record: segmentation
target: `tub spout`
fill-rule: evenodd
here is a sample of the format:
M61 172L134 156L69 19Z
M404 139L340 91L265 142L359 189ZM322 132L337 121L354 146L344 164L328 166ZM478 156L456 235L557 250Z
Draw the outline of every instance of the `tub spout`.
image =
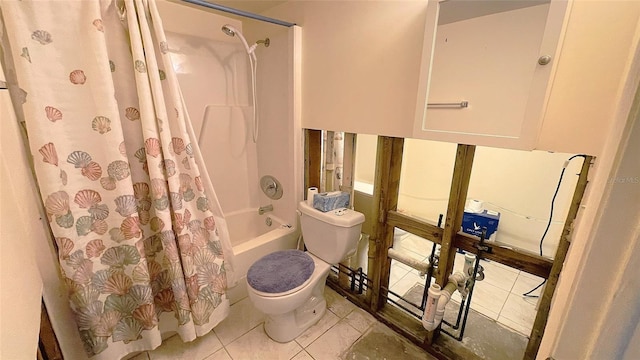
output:
M272 211L273 211L273 206L272 204L268 204L270 205L263 206L258 209L259 215L261 215L267 212Z

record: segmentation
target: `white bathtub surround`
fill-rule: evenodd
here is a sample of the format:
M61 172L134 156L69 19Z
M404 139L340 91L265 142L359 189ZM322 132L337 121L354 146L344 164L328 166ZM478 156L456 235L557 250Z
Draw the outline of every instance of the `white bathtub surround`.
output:
M201 185L211 196L210 202L212 207L220 210L214 214L214 222L217 226L218 235L221 240L222 250L225 255L225 271L227 282L227 287L231 287L237 284L238 278L236 271L236 265L235 254L232 249L231 239L226 219L222 211L221 204L217 196L218 193L215 189L211 178L209 174L209 169L206 163L200 146L193 146L193 154L198 163L205 165L200 168ZM186 122L186 129L192 139L196 139L196 135L188 112L185 112ZM182 98L182 107L187 108L183 97ZM228 293L226 297L228 300Z
M281 184L284 192L282 198L273 202L275 215L295 226L296 218L295 211L296 205L302 198L302 134L298 116L294 109L296 105L294 86L294 45L300 35L298 29L240 21L170 3L167 7L173 13L179 10L189 13L190 19L207 32L198 31L197 27L185 26L185 21L179 22L169 21L171 25L169 36L171 58L181 66L178 76L203 152L214 186L218 190L221 205L225 214L249 208L257 208L271 202L260 190L260 178L265 175L274 176ZM252 140L253 112L250 68L246 50L241 42L219 31L225 24L229 24L243 33L247 40L269 37L271 41L269 48L259 46L254 51L260 61L256 85L258 98L259 138L256 144Z
M260 190L258 172L258 158L256 146L250 139L250 130L249 126L251 107L240 105L227 105L207 104L202 121L202 128L198 129L202 151L205 156L205 163L209 172L213 174L212 181L215 188L220 190L220 202L225 214L253 207L259 207Z
M246 275L249 268L254 262L263 256L275 251L295 248L299 234L299 230L291 226L269 212L259 216L257 209L250 208L229 213L225 216L230 234L231 243L235 257L235 269L237 276L236 285L228 289L228 296L232 304L248 296L246 284ZM272 225L267 225L269 218Z
M298 237L296 205L302 198L302 145L297 93L299 89L294 86L296 67L300 65L294 61L301 38L300 28L287 28L248 21L244 22L177 4L163 2L162 7L167 18L169 53L172 59L202 152L204 162L210 175L229 228L232 248L235 282L230 282L227 297L234 303L247 296L245 275L249 266L260 257L274 251L295 248ZM260 119L258 142L252 140L253 112L249 61L243 44L219 30L227 24L242 32L248 41L268 36L271 40L270 48L256 47L255 52L260 61L257 82L257 96L260 100L257 115ZM277 200L268 199L260 189L260 178L265 175L272 175L282 184L283 196ZM269 204L273 205L273 210L259 217L258 208ZM264 224L268 218L272 223L271 227ZM293 227L282 227L287 224Z

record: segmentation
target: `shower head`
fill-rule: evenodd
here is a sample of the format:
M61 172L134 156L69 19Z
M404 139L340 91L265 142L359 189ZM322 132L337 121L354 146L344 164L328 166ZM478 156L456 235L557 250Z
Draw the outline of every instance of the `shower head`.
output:
M270 43L270 39L266 38L263 40L259 40L251 46L249 46L246 40L243 36L241 32L232 26L227 24L220 29L227 35L233 37L237 35L241 40L248 54L252 55L259 44L263 44L265 47L269 47Z
M224 25L221 29L226 35L231 36L235 36L235 32L233 28L229 25Z
M237 35L240 39L245 47L246 50L248 54L252 54L255 47L250 47L241 32L232 26L227 24L228 25L224 25L221 29L226 35L234 37Z

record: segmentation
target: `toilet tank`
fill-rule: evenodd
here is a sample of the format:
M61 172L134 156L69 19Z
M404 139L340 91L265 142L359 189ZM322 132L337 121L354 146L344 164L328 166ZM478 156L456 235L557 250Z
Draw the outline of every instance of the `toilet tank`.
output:
M362 224L365 219L363 214L353 210L344 208L333 210L326 212L322 212L310 206L304 201L299 203L301 228L305 244L309 252L330 264L336 264L353 254L356 250L361 231Z

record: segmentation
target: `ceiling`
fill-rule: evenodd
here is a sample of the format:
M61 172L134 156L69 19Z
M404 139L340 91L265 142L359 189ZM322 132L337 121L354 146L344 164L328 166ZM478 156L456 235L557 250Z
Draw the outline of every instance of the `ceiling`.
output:
M550 3L550 0L517 0L513 1L509 0L448 0L440 2L440 9L438 23L440 25L482 16L534 6Z

